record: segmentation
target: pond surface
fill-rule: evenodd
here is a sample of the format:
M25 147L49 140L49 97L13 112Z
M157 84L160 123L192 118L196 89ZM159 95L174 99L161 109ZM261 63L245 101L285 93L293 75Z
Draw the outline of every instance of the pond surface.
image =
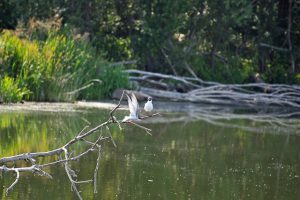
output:
M138 199L179 199L186 200L203 199L207 200L212 199L254 199L258 200L291 199L295 200L300 198L300 138L296 130L282 133L280 128L269 130L265 128L258 132L253 132L251 128L259 129L261 125L248 120L238 119L230 122L238 126L226 126L213 124L201 119L187 121L165 120L161 123L155 122L143 123L142 125L152 129L152 137L140 129L126 124L121 132L117 126L111 127L111 132L117 147L116 149L110 140L104 141L98 176L98 193L94 194L92 184L81 185L80 190L84 199L122 199L127 200ZM89 122L92 127L107 119L109 110L89 109L69 112L10 111L0 112L0 157L27 152L40 151L45 151L59 147L72 138ZM29 173L22 173L19 181L12 191L5 198L5 191L14 180L15 176L9 173L0 175L0 199L77 199L76 195L71 191L70 183L62 165L58 165L46 169L54 178L50 179ZM71 164L81 180L90 179L93 175L97 154L92 153ZM77 150L84 149L86 145L76 145ZM50 158L43 158L38 161L49 161ZM163 113L163 115L176 115L171 113ZM125 111L121 111L120 115L124 116ZM247 129L241 128L245 126L249 127Z

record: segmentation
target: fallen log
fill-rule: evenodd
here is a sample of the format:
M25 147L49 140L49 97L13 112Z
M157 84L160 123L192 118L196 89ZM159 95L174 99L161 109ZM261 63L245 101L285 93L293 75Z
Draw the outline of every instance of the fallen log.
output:
M284 107L286 106L300 109L300 86L296 85L274 84L269 84L261 82L259 83L237 84L224 84L215 82L205 81L201 79L192 77L182 77L164 74L149 72L138 70L125 70L129 75L130 80L138 82L140 92L158 99L163 99L173 101L186 101L191 102L230 105L254 106L257 105L268 105ZM189 89L185 92L181 92L175 87L179 84L184 85Z

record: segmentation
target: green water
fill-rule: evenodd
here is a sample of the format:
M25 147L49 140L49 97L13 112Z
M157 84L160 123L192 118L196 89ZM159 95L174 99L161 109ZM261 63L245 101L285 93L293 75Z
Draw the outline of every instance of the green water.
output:
M300 137L291 132L290 134L282 134L278 131L271 134L266 129L264 133L255 133L236 128L213 125L203 121L194 121L192 122L185 122L142 124L152 129L153 136L148 135L139 129L129 126L124 126L124 130L120 132L117 127L112 127L112 132L117 148L113 146L111 141L104 142L98 177L97 194L94 194L92 184L81 185L80 190L84 199L122 199L126 200L139 199L181 199L185 200L204 199L254 199L258 200L291 199L300 199ZM82 112L56 113L50 112L8 112L0 113L0 157L26 152L51 150L62 145L76 134L85 126L88 120L93 127L102 121L107 119L108 111L104 110L90 111ZM62 164L46 169L54 178L50 179L29 173L22 173L19 182L6 198L5 191L14 180L15 176L9 173L0 175L0 199L78 199L72 191ZM72 167L77 173L81 180L90 179L93 175L97 154L93 152L80 160L72 163ZM258 126L246 121L237 121L250 126ZM85 145L77 145L77 150L83 149ZM49 161L45 158L38 161Z

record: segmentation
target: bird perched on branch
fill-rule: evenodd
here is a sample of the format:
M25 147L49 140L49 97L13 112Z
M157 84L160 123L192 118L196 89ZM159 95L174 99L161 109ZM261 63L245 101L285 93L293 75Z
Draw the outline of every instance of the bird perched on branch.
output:
M150 97L148 97L148 101L146 102L144 106L144 110L147 112L151 112L153 109L152 98Z
M131 121L138 121L140 120L139 115L139 105L136 97L132 92L131 97L126 94L128 102L128 103L130 114L129 116L125 116L123 120L122 121L122 122Z

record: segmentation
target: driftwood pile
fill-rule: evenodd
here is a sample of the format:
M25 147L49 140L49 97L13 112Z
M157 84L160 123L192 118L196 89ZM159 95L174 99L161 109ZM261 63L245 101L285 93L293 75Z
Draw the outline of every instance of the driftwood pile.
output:
M139 70L125 70L129 74L130 80L134 82L140 92L156 98L174 101L184 101L201 103L205 103L225 105L236 105L249 107L262 106L271 106L290 107L300 111L300 86L296 85L275 84L259 83L237 84L223 84L215 82L204 81L198 78L190 77L182 77L157 73L148 72Z

